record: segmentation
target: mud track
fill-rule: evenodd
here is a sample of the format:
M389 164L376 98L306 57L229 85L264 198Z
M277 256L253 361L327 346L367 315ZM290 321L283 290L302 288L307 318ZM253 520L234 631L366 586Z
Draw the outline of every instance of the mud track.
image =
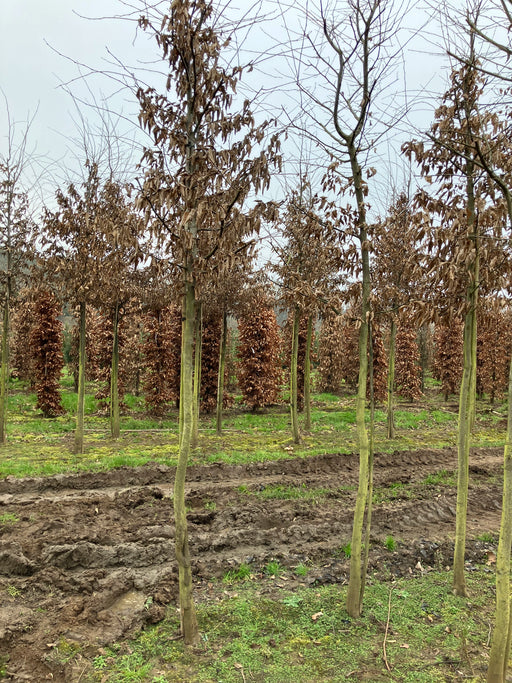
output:
M173 552L172 491L174 469L156 465L142 468L18 480L9 477L0 484L0 657L6 662L6 681L79 681L83 672L71 656L72 663L64 662L63 644L72 655L74 643L86 652L128 636L145 625L162 619L168 606L176 603L177 573ZM199 597L207 582L246 561L258 572L271 558L290 568L306 561L315 567L308 575L308 582L345 582L349 568L340 547L349 541L359 464L355 456L329 455L241 466L215 465L190 467L188 474L187 498L190 542ZM455 449L376 454L374 480L376 501L373 514L370 571L399 576L435 564L450 565L455 515L456 492L453 485L424 483L427 475L456 469ZM468 562L484 560L492 544L476 540L479 534L498 531L501 502L502 449L475 449L471 455L471 478L468 518ZM313 500L263 498L265 489L278 486L318 492ZM388 552L381 542L389 535L400 542L396 552Z

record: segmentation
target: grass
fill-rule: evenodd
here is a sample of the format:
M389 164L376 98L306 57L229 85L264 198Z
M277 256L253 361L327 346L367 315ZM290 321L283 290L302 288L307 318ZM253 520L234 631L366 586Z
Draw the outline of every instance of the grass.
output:
M365 671L366 680L408 683L434 683L465 678L474 681L482 680L488 655L488 625L493 607L493 575L484 567L480 567L468 577L471 599L456 597L451 593L451 573L435 572L397 580L391 583L372 580L366 588L364 613L360 619L350 619L345 610L346 587L333 585L310 588L302 587L294 591L278 589L265 578L240 581L235 593L223 593L198 603L197 608L203 640L198 648L188 649L173 637L179 628L179 616L173 611L162 623L139 634L135 640L115 648L106 648L93 662L93 669L83 682L139 681L143 682L174 681L238 683L245 680L285 683L339 682L351 680L356 671Z
M59 418L45 419L36 411L36 397L18 381L13 381L10 388L7 431L8 447L4 449L0 461L0 476L32 476L89 470L102 470L125 466L139 466L151 462L172 466L176 466L178 451L178 415L174 408L163 420L146 415L143 398L129 395L124 398L130 413L121 417L121 437L117 440L111 440L108 417L98 412L94 384L87 385L85 425L85 454L78 456L71 453L75 423L76 396L69 375L62 379L62 400L68 412ZM318 394L313 396L312 431L304 435L301 445L293 444L290 434L290 420L287 405L275 406L263 413L241 412L239 408L225 412L223 435L217 435L213 416L201 416L198 448L191 455L191 464L224 463L239 465L336 453L341 455L357 452L355 428L355 398L351 395ZM386 439L386 414L378 408L375 413L374 444L377 452L453 446L456 442L457 415L450 405L445 408L439 396L416 406L398 404L395 414L397 436L391 440ZM506 407L498 404L490 411L488 404L480 402L473 440L475 446L503 446L505 435L502 422ZM271 498L300 497L313 502L325 499L326 491L303 490L299 487L284 487L280 490L264 490L261 495Z

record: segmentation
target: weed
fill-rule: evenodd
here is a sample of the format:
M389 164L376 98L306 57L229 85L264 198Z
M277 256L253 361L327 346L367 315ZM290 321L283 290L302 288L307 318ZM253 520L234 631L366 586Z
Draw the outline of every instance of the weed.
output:
M209 511L215 511L217 506L216 502L214 501L206 501L204 505L205 509Z
M385 547L390 551L394 551L397 547L397 543L395 539L394 539L392 535L388 535L385 540L384 543Z
M0 524L8 525L12 525L19 521L19 519L17 515L13 513L6 512L1 514L0 515Z
M282 500L299 499L308 500L312 502L317 502L327 494L329 490L322 488L318 488L308 489L305 484L298 486L286 486L278 484L276 485L270 485L257 492L256 495L264 499L271 499Z
M341 546L340 550L348 560L351 556L351 544L352 543L348 542L347 543L342 546Z
M443 468L442 470L428 475L424 478L423 483L427 485L439 485L454 486L456 485L455 476L453 472L449 472Z
M303 564L300 564L296 566L294 571L296 575L301 577L305 577L309 571L307 566Z
M483 542L494 543L496 542L496 535L490 532L483 532L483 533L477 536L477 539Z
M9 596L15 599L21 595L21 590L15 586L13 585L8 585L6 589L7 592Z
M268 562L264 569L265 574L276 577L280 576L285 570L277 560L272 560Z
M249 565L243 562L237 569L234 569L227 571L222 580L227 583L231 583L237 581L242 581L250 577L251 573L251 569Z

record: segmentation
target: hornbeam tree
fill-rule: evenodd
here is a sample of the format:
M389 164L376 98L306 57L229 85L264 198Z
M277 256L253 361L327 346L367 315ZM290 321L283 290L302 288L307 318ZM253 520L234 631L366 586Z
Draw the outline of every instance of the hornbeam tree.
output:
M503 399L506 394L508 383L508 362L512 355L511 337L512 325L510 309L505 307L504 302L498 298L484 301L478 315L477 364L477 393L481 398L486 393L492 406L497 398Z
M243 72L243 67L224 65L223 55L230 42L228 27L222 30L222 13L216 13L213 4L205 0L185 0L171 3L167 14L154 22L149 15L141 16L140 26L153 35L159 47L168 76L163 94L152 88L139 88L137 94L140 105L139 121L153 139L153 146L145 149L141 163L144 173L140 189L139 206L145 210L149 228L159 248L179 267L182 277L183 314L180 397L180 448L174 488L175 547L179 573L179 594L182 634L186 644L198 643L199 634L192 594L192 579L185 506L185 480L193 433L194 333L197 303L196 288L201 285L201 276L214 260L219 278L228 273L235 255L247 251L249 238L259 227L261 206L258 202L244 212L244 204L250 192L257 193L266 189L270 180L269 165L277 160L278 140L274 135L267 149L260 149L269 124L256 126L249 101L241 102L239 111L233 111L236 88Z
M343 379L343 362L345 351L342 343L343 335L344 316L333 310L328 309L322 316L321 324L318 339L318 362L316 387L319 392L327 392L336 394L340 390Z

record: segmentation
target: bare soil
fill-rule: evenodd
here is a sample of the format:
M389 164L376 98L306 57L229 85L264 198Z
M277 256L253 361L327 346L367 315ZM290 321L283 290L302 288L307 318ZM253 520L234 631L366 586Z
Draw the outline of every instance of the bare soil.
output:
M0 567L0 657L6 664L6 681L79 681L84 673L71 656L66 663L64 643L72 655L74 643L91 656L102 646L119 640L164 617L167 607L176 605L177 571L173 548L174 529L171 500L174 469L151 464L141 468L39 478L16 479L9 477L0 482ZM289 569L307 561L315 566L306 580L317 583L346 582L349 563L340 548L350 540L359 459L352 455L330 455L240 466L216 465L190 467L188 475L189 536L199 599L208 582L246 561L257 572L274 558ZM376 454L374 480L378 502L373 510L370 570L384 576L402 575L433 566L445 566L451 563L456 501L455 486L424 484L426 475L456 468L456 451L452 449ZM476 539L484 532L498 533L501 502L502 449L474 449L471 454L467 562L484 562L493 544ZM265 487L277 485L327 490L317 501L264 499L261 494ZM400 543L393 553L382 542L389 534Z

